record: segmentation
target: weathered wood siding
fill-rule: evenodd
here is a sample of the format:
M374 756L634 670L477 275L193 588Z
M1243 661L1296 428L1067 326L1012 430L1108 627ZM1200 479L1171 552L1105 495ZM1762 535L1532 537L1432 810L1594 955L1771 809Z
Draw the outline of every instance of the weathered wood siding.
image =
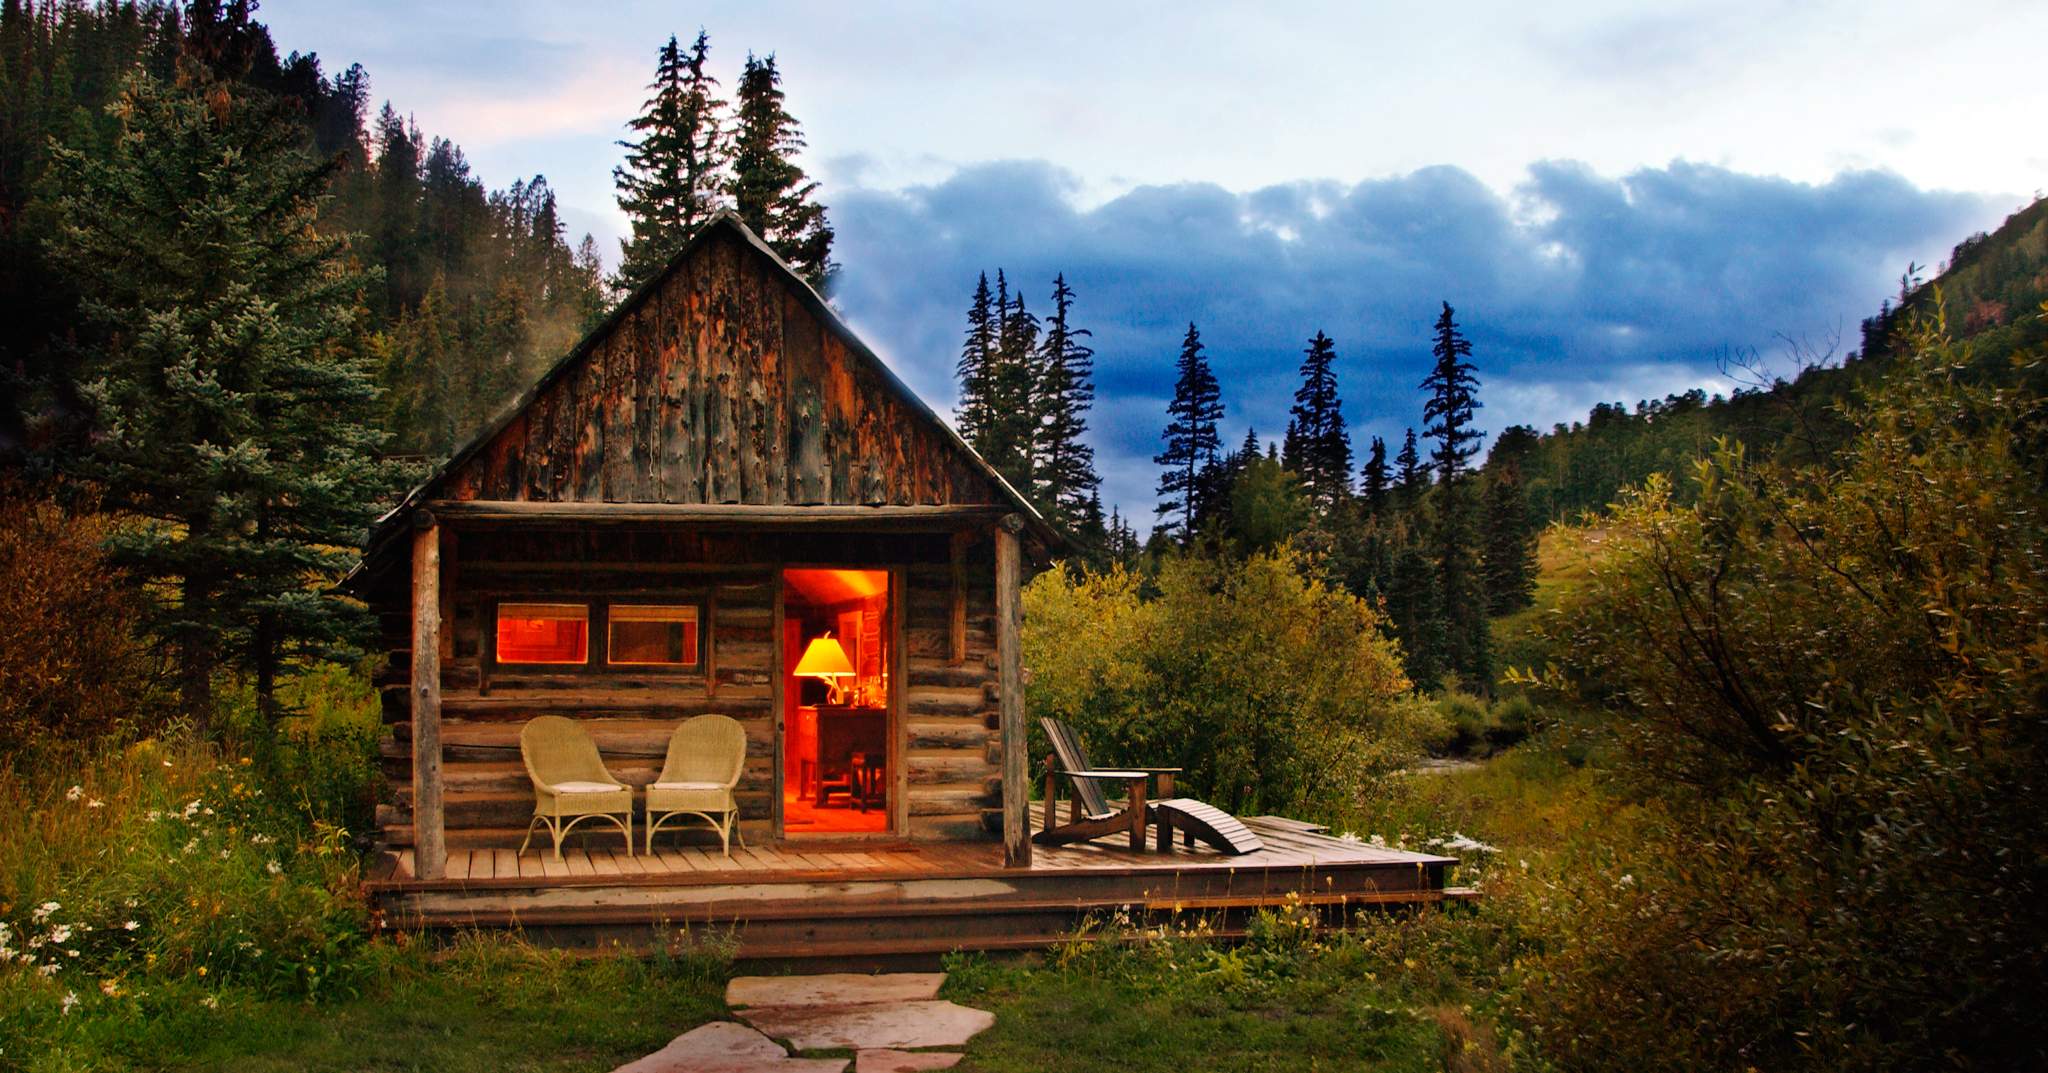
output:
M894 505L995 503L999 494L987 477L933 420L885 382L885 373L831 329L785 272L729 228L716 228L643 301L597 337L505 427L445 478L444 498L568 502Z
M585 720L614 775L639 787L653 780L675 723L692 715L717 712L739 720L748 732L748 760L737 792L746 837L765 841L771 830L775 720L771 705L774 591L782 561L869 567L906 566L904 709L908 836L918 841L991 838L1000 812L1000 745L996 731L993 567L977 561L966 572L967 658L956 666L951 657L952 583L947 536L706 536L689 532L611 531L475 531L462 534L444 575L451 640L440 668L447 841L451 847L516 846L534 801L517 749L520 726L539 714L564 714ZM609 597L658 598L705 605L705 673L628 673L487 666L485 636L497 600L557 599L601 601ZM394 799L378 809L382 839L389 845L412 844L410 619L394 606L383 616L389 660L379 677L389 735L381 748Z

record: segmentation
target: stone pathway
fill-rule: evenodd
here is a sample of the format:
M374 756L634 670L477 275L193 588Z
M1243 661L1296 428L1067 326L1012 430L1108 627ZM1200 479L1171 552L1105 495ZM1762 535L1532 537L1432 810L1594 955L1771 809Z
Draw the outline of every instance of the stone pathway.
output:
M995 1023L993 1014L935 998L945 978L944 973L842 974L738 977L730 982L725 1000L752 1026L729 1022L708 1023L681 1035L659 1051L617 1069L614 1073L846 1073L846 1059L792 1057L778 1040L786 1040L799 1050L853 1049L853 1073L910 1073L951 1068L964 1056L956 1049Z

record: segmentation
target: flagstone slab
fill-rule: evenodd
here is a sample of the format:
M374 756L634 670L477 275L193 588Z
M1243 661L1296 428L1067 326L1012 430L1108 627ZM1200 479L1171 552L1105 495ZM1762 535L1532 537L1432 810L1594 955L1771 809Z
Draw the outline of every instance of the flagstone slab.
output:
M616 1069L613 1073L844 1073L848 1064L845 1059L793 1058L778 1042L747 1026L731 1022L708 1023L683 1034L658 1051Z
M832 973L794 976L739 976L729 983L726 995L727 1006L809 1006L933 1000L946 977L945 973L897 973L879 974Z
M887 1049L872 1049L857 1051L853 1073L922 1073L926 1071L949 1069L961 1061L964 1055L959 1053L927 1051L916 1052Z
M994 1014L945 1001L912 1001L850 1005L756 1007L743 1010L740 1015L769 1036L790 1041L799 1050L839 1049L902 1049L962 1046L973 1036L994 1025Z

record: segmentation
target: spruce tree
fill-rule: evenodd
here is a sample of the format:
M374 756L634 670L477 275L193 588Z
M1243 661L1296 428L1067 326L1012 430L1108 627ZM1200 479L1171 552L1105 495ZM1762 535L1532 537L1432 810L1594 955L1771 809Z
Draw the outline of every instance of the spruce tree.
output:
M994 400L992 379L996 348L996 317L987 276L984 271L979 276L968 310L966 332L956 370L960 386L960 399L956 411L956 421L961 437L986 458L989 452L987 437L991 431Z
M1536 528L1532 520L1519 465L1512 461L1489 467L1485 479L1482 574L1489 613L1502 616L1533 604L1536 575Z
M825 207L813 199L818 186L792 159L806 145L797 122L786 110L774 54L758 59L749 53L738 88L730 190L739 217L779 255L822 292L836 266L829 260L834 233L827 219Z
M1177 362L1175 393L1168 406L1169 422L1163 434L1164 448L1153 461L1164 468L1156 489L1161 498L1154 512L1160 519L1159 531L1184 543L1192 539L1207 506L1204 486L1219 462L1218 425L1224 414L1218 383L1204 355L1197 326L1190 321Z
M1426 550L1411 539L1402 540L1399 550L1394 553L1386 600L1388 616L1402 647L1404 666L1411 680L1426 691L1438 687L1446 671L1447 624L1437 570Z
M1469 360L1471 345L1458 330L1452 309L1446 301L1434 330L1434 367L1421 386L1430 393L1424 406L1425 435L1437 442L1430 455L1440 474L1429 535L1438 574L1438 591L1445 619L1446 664L1474 688L1490 692L1492 686L1487 614L1488 600L1480 572L1477 506L1464 464L1477 450L1482 434L1470 426L1478 403L1476 368Z
M315 222L334 167L310 161L296 107L215 76L209 63L187 56L173 85L137 73L112 107L119 136L104 154L67 146L54 151L48 203L57 223L52 253L84 296L94 438L77 467L104 489L108 504L140 520L112 550L161 596L152 621L175 651L185 709L202 723L211 712L213 672L228 658L253 671L261 708L274 712L272 692L282 660L344 644L362 627L360 612L332 593L376 505L402 476L377 456L384 438L371 419L377 392L362 330L363 298L375 279L355 268L345 238L319 233Z
M1100 527L1099 483L1092 447L1082 440L1087 428L1087 412L1093 403L1093 350L1084 342L1092 333L1073 325L1071 315L1075 294L1061 274L1056 275L1052 299L1052 314L1044 323L1044 336L1037 356L1035 434L1039 442L1033 452L1036 475L1033 483L1040 503L1057 522L1070 525L1085 521L1092 501L1096 528Z
M618 143L627 150L625 162L613 169L621 209L628 215L633 233L623 242L617 281L620 290L631 291L661 271L700 226L721 208L726 187L729 147L722 114L725 106L716 93L717 80L707 72L708 36L701 28L690 51L683 53L674 35L659 49L656 74L642 112L629 123L637 138Z
M1415 431L1412 427L1406 430L1402 448L1396 457L1397 493L1401 508L1405 511L1413 510L1420 502L1429 485L1428 473L1421 463Z
M996 345L988 376L990 404L984 457L1020 492L1035 499L1036 434L1041 412L1037 368L1040 328L1037 318L1028 311L1021 289L1013 293L999 268L996 293Z
M1308 345L1301 368L1302 382L1296 393L1282 448L1283 465L1298 476L1318 516L1326 517L1349 492L1352 457L1334 370L1334 342L1319 330Z
M1367 513L1375 518L1383 514L1388 504L1391 476L1388 466L1385 442L1375 435L1371 440L1367 462L1363 468L1361 493Z

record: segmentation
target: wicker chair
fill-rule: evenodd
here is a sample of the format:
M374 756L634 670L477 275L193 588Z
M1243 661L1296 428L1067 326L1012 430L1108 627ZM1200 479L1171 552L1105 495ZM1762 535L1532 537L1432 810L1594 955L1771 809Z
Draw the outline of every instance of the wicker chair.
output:
M723 852L729 857L732 842L737 833L738 810L733 791L743 769L747 743L744 728L736 721L723 715L702 715L683 721L672 734L662 772L647 788L646 847L651 854L654 834L671 820L685 821L693 817L703 819L720 834Z
M552 837L555 858L561 859L561 842L574 826L586 819L603 818L620 827L625 837L627 855L631 856L633 796L631 787L621 783L607 770L592 738L579 722L560 716L542 716L529 721L520 732L520 754L535 790L535 810L519 852L525 852L536 824L546 826Z

